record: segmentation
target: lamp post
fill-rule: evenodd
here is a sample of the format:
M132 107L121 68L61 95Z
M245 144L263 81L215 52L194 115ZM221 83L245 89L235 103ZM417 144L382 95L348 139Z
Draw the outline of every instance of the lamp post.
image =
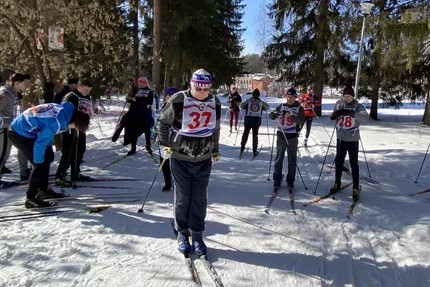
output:
M369 1L366 1L360 4L361 8L361 11L363 15L363 20L362 24L361 37L359 45L359 54L357 62L357 67L355 83L355 92L357 96L358 94L359 82L361 66L361 61L363 50L363 42L366 19L366 18L370 13L371 9L373 8L374 4Z

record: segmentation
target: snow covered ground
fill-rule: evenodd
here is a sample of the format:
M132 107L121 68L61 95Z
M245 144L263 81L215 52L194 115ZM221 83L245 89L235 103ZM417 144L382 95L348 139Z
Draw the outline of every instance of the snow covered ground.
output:
M414 183L429 143L430 127L419 125L423 112L423 106L410 106L406 104L398 110L380 109L380 121L371 121L362 128L362 142L366 157L361 151L359 157L363 188L361 198L350 221L346 216L351 200L351 187L341 192L334 200L330 198L320 203L306 207L301 205L315 198L314 192L334 124L328 117L335 100L324 100L323 116L314 121L308 150L300 146L298 165L307 190L298 175L295 184L297 215L292 214L285 183L281 186L280 193L273 203L269 215L263 212L272 192L270 167L274 122L264 120L260 132L259 140L263 147L258 157L251 162L251 150L242 159L238 159L240 135L230 134L224 115L221 139L222 160L214 164L209 187L209 201L205 239L209 249L208 256L226 286L423 286L430 286L429 257L430 225L430 193L410 197L410 194L430 187L430 158L425 162L417 184ZM157 173L157 166L143 151L110 165L105 166L129 150L119 142L113 144L110 139L123 104L120 100L105 101L105 113L96 116L88 133L84 167L90 176L107 178L128 177L142 180L81 183L88 186L123 187L118 189L80 187L69 191L73 196L94 195L61 202L67 212L53 216L18 219L6 216L38 213L23 209L25 186L0 191L0 286L193 286L182 256L176 251L176 243L170 223L173 194L160 192L163 185L162 173L157 177L142 213L137 212ZM334 182L334 172L324 167L316 194L321 195L327 192ZM199 261L195 260L203 286L215 286ZM110 204L109 210L92 214L81 211L88 205L94 206ZM15 150L7 166L18 173ZM265 98L273 109L282 99ZM332 144L327 157L327 163L333 163L334 149ZM343 183L351 180L349 175L343 174ZM61 154L56 153L56 162ZM247 146L251 148L251 137ZM144 138L138 142L143 146Z

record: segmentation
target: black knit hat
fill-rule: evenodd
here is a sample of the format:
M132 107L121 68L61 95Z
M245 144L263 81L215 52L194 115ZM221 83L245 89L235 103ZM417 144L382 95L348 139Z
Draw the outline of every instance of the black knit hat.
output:
M29 76L29 75L22 73L17 73L13 74L11 78L12 82L22 82L28 79L30 79Z
M346 86L343 91L343 95L347 95L346 94L350 95L354 97L355 95L354 89L350 86Z
M68 78L67 80L67 84L78 84L79 80L78 78Z
M258 88L257 88L252 92L252 96L255 97L259 97L260 96L260 92Z

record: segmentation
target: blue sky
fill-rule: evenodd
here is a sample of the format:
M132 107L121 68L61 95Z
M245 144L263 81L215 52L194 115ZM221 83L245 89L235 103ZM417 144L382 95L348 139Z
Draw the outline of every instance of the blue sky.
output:
M243 54L261 53L256 44L257 35L256 35L258 27L255 24L257 15L263 1L264 0L244 0L243 3L247 5L244 9L244 14L243 19L242 28L246 28L246 31L243 33L242 38L244 40L245 48ZM270 2L266 0L265 2L267 3Z

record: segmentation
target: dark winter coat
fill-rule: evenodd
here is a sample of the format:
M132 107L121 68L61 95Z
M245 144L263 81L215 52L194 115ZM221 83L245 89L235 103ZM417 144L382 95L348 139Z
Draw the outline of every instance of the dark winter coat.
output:
M55 103L60 104L65 96L66 95L70 92L71 92L70 88L66 85L64 85L59 92L55 94L53 99L52 102Z
M230 92L228 95L227 101L229 105L229 109L234 112L235 112L239 111L240 107L240 103L242 102L242 99L238 92L236 90L236 92L232 94Z
M154 92L147 87L139 89L135 94L131 96L128 102L130 102L130 107L128 111L124 116L125 127L124 140L123 145L127 145L131 143L132 139L136 138L143 134L146 131L151 129L154 125L154 119L152 116L152 106L154 98Z

